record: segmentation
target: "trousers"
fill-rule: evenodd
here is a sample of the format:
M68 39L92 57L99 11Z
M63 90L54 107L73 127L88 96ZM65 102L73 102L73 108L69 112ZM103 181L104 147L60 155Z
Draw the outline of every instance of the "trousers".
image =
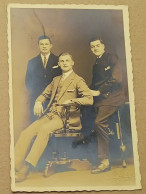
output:
M100 106L95 108L96 112L96 116L95 123L94 122L95 127L94 129L97 136L98 150L98 159L102 160L104 159L108 159L109 157L109 128L111 116L114 114L117 109L117 107L111 106Z
M45 116L34 122L29 126L21 132L20 137L19 137L17 142L16 143L14 151L15 161L15 169L18 170L21 168L25 161L28 162L34 167L37 165L38 161L39 160L47 145L49 140L49 134L54 131L62 128L63 126L63 122L61 118L57 115L53 115L55 116L51 119ZM35 139L34 141L34 137L36 137Z

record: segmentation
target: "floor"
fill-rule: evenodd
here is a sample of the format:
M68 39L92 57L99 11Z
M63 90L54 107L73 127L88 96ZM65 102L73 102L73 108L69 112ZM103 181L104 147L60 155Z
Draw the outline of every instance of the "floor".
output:
M31 190L38 191L57 191L74 190L72 191L79 190L98 190L106 188L108 189L113 188L111 189L117 188L119 189L123 187L123 188L135 186L135 175L134 166L131 164L126 167L128 168L123 168L120 166L112 166L111 170L110 171L98 174L92 174L91 175L90 170L74 171L69 171L56 173L47 178L43 176L43 172L31 172L26 180L22 182L15 185L16 190L23 190L27 191Z

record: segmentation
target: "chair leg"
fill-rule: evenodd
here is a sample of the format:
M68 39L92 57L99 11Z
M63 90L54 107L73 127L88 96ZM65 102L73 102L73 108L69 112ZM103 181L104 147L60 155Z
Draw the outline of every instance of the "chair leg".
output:
M126 168L127 166L126 162L127 161L123 160L122 165L123 168Z
M48 177L54 174L55 174L55 170L56 164L52 162L48 162L46 165L44 173L44 177Z

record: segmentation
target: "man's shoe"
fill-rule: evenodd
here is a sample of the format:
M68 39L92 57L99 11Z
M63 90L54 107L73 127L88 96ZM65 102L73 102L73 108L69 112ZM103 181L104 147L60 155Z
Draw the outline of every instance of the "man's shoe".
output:
M15 178L15 182L20 182L24 181L27 177L29 173L29 165L23 165L23 166L16 174Z
M96 169L92 169L91 172L91 174L97 174L109 171L110 169L111 171L111 166L110 165L106 165L103 163L101 163Z

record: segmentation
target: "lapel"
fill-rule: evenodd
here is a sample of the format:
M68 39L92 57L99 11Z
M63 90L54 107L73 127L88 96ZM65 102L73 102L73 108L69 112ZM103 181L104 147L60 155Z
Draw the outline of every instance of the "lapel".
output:
M44 70L44 67L43 62L41 56L41 55L40 53L37 57L37 66L38 66L40 70Z
M52 68L52 67L54 64L55 57L51 52L46 65L46 70L48 67L48 69ZM54 65L57 65L57 61L56 64Z
M38 59L39 65L40 63L43 67L43 62L41 56L41 54L38 55Z
M41 55L41 52L38 56L38 61L39 63L37 64L41 65L41 67L45 70L48 68L50 68L50 66L52 58L52 54L51 52L47 62L46 67L45 69L44 66Z
M65 80L63 84L62 88L58 97L58 101L60 99L69 86L74 80L74 78L76 74L73 72L65 79ZM48 110L51 105L56 93L57 88L59 84L60 80L62 76L61 74L61 76L57 76L54 80L54 86L52 92L51 98L49 103L45 111L44 112L44 113Z
M44 113L49 109L55 96L57 88L61 78L61 76L57 76L56 78L55 76L53 88L50 101L47 107L44 111Z
M52 56L51 52L47 62L46 67L46 69L50 67Z
M58 99L59 100L63 95L69 86L74 80L75 74L73 71L68 77L64 80L63 85L59 94Z
M55 96L58 85L62 76L57 76L54 80L54 84L51 97L50 102L51 103L54 98L54 96Z

